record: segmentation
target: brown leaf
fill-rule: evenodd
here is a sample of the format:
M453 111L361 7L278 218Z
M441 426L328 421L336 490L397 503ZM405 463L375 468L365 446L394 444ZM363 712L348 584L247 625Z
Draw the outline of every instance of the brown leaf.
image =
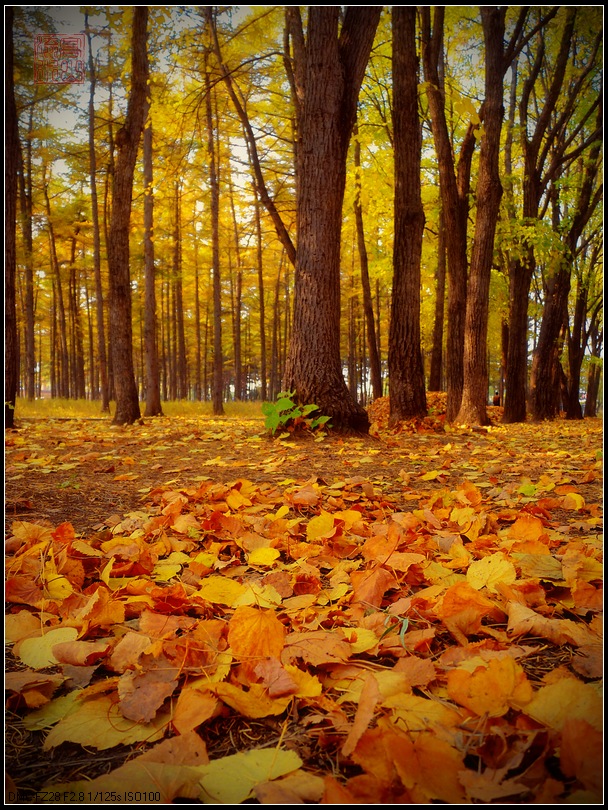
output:
M139 673L127 672L120 677L118 687L118 692L120 699L120 709L123 716L138 723L149 723L155 718L158 711L166 699L174 692L178 682L179 670L162 659L154 662L146 671Z

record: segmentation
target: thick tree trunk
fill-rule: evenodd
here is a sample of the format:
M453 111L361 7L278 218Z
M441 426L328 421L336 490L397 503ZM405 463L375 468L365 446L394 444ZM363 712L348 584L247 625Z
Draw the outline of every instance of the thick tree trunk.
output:
M413 417L426 416L425 384L420 335L420 301L422 240L425 220L421 196L421 127L418 115L418 70L415 33L416 27L416 7L396 6L392 10L393 28L393 53L392 57L394 98L393 114L395 169L393 289L392 294L388 357L389 375L390 419L392 423Z
M5 429L14 427L14 418L18 381L18 337L16 313L16 228L19 146L18 122L14 89L13 56L13 8L9 6L6 10L5 25L5 155L5 297L4 301L5 321Z
M114 424L131 424L140 419L139 399L134 373L132 350L132 309L129 258L129 238L133 179L138 147L144 125L148 74L147 35L148 8L144 6L133 7L132 56L131 87L126 119L116 138L118 153L113 181L112 208L108 246L110 329L116 401Z
M348 146L356 118L356 102L381 12L381 7L348 7L338 36L340 7L309 7L306 45L296 52L296 81L302 93L301 114L298 122L297 205L297 232L296 271L292 335L285 372L284 388L294 392L299 403L315 403L322 413L330 416L334 428L369 431L369 418L364 408L352 399L344 380L340 350L340 241ZM295 10L291 21L297 25L299 13Z
M486 407L488 399L487 332L489 309L489 291L494 248L494 238L499 214L502 191L499 174L500 139L503 115L503 47L505 8L493 8L483 6L481 10L485 47L485 97L482 110L483 130L481 141L477 191L477 214L472 252L467 298L465 332L463 393L460 409L455 421L462 423L485 425L490 423Z

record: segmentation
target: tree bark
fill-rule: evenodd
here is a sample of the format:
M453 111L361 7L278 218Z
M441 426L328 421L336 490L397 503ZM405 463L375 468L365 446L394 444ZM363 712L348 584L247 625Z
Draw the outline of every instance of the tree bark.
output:
M358 252L359 256L363 299L363 307L366 326L366 334L369 357L369 365L373 400L382 397L382 380L380 359L377 340L370 284L368 255L365 238L365 232L361 202L361 173L360 142L357 136L354 145L355 185L355 193L354 210L356 226ZM355 137L359 133L355 132Z
M143 144L144 192L144 315L144 345L146 392L145 416L163 416L160 394L160 383L158 349L157 343L155 257L154 252L154 198L153 175L153 133L150 115L150 98L147 92Z
M393 31L393 52L392 56L394 101L393 106L394 153L395 170L393 283L388 352L390 412L391 423L414 417L424 417L427 411L420 334L420 302L422 241L425 219L421 195L421 126L418 113L418 62L416 52L416 7L396 6L392 9Z
M101 272L101 245L98 198L97 189L97 160L95 142L95 106L96 72L87 13L85 13L85 32L87 36L89 55L89 68L90 90L88 110L88 131L89 165L92 221L93 233L93 255L95 286L95 307L97 326L97 348L100 377L101 409L102 413L110 413L110 398L106 344L106 338L104 314L104 295Z
M214 133L210 78L208 70L205 74L206 98L206 112L209 166L209 183L211 194L212 257L213 301L213 369L212 402L213 414L217 416L224 414L223 401L223 364L222 339L221 285L219 239L219 180L217 175L216 152ZM207 13L210 22L212 13L210 7Z
M340 349L340 244L347 152L356 117L357 100L382 7L347 7L340 33L338 33L340 7L309 7L306 43L295 51L295 78L302 103L298 122L297 177L297 245L292 336L285 370L284 389L294 392L299 403L315 403L322 413L331 417L333 428L368 432L369 418L364 408L351 398L344 379ZM303 41L299 10L289 8L295 44Z
M596 189L596 184L601 153L601 140L591 148L579 172L578 166L574 173L582 178L576 203L576 208L572 223L565 240L565 254L556 273L549 281L538 343L533 361L530 385L530 400L533 419L537 421L554 418L558 412L558 408L549 386L551 375L558 356L557 348L561 330L568 317L568 298L570 293L572 268L576 259L577 247L585 226L602 197L601 187ZM597 130L601 132L603 108L599 104L598 109ZM578 411L571 416L583 417L579 406ZM576 400L578 404L578 390Z
M131 424L141 418L137 387L135 381L132 350L132 309L129 258L129 237L133 178L139 143L144 125L148 74L147 37L148 7L136 6L133 10L131 84L126 120L116 136L118 152L113 180L112 207L108 245L110 329L116 401L114 424Z
M543 142L549 132L550 139L556 137L558 131L551 129L552 116L559 98L565 74L574 27L576 9L570 8L566 10L566 20L562 34L558 54L540 112L534 111L535 125L533 129L530 123L529 107L534 87L543 67L544 43L538 47L536 58L524 83L519 104L521 141L524 159L523 201L523 220L531 225L538 217L540 200L543 189L542 168L548 148ZM512 260L509 265L509 341L506 372L503 423L526 421L527 360L528 350L528 301L535 264L534 250L530 245L522 259ZM557 148L563 150L564 144L555 143Z
M459 410L462 396L464 369L464 342L468 268L467 249L467 235L468 201L472 155L475 147L475 136L476 124L471 124L463 140L457 165L455 163L445 113L445 107L438 70L439 58L443 44L443 33L444 7L435 7L432 29L430 7L421 7L421 29L423 61L433 136L437 155L442 205L445 222L448 282L448 317L446 353L447 421L453 422Z
M441 210L439 214L437 249L437 268L435 276L436 283L433 337L428 389L430 391L437 392L442 390L443 341L444 331L445 301L446 265L445 227L443 214Z
M477 188L477 212L469 278L465 322L464 371L462 400L456 422L485 425L490 423L486 407L488 398L487 331L489 311L489 293L496 227L498 220L502 190L499 174L500 139L503 115L503 44L506 8L499 8L482 6L481 11L485 48L485 96L482 109L483 131L481 142Z
M5 322L5 428L13 429L18 382L18 340L16 304L16 228L19 146L18 122L14 88L14 75L13 26L14 10L10 6L6 8L5 26L5 195L5 298L4 302Z

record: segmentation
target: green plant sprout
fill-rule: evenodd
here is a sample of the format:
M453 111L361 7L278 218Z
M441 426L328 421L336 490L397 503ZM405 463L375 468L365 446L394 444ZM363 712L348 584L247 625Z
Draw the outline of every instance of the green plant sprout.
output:
M306 430L314 432L328 423L331 417L320 415L312 417L311 414L318 410L318 406L314 404L300 405L295 402L295 392L280 392L275 402L263 402L262 411L265 417L265 426L273 435L280 429L288 433L292 433L298 430Z

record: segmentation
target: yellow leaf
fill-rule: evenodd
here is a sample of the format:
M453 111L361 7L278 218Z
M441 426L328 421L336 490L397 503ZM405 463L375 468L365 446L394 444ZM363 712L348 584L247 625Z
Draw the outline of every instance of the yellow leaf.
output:
M584 720L598 731L602 731L603 721L603 702L601 696L592 684L585 684L577 679L568 677L546 686L540 688L529 703L523 707L523 711L529 716L548 727L557 730L561 730L567 721L573 719Z
M19 650L19 656L22 662L27 666L37 670L58 664L58 661L52 653L52 648L57 644L64 642L73 641L78 637L78 633L77 629L70 627L52 629L41 637L25 639L20 645Z
M492 592L497 593L496 585L499 583L509 584L515 581L517 574L515 567L500 551L471 563L468 568L466 578L470 585L477 590L486 587Z
M321 514L312 518L308 523L306 532L308 540L314 540L324 537L326 538L331 536L335 533L334 520L334 516L327 512L321 510Z
M275 548L264 547L255 549L248 555L247 562L251 565L272 566L280 556L280 552Z
M78 709L59 721L46 738L43 748L46 751L67 741L102 750L119 745L130 745L139 741L153 742L162 738L170 721L168 713L159 712L151 724L136 723L123 717L113 697L107 694L84 700Z
M217 604L222 604L228 606L232 606L235 601L241 596L246 593L246 587L235 580L225 577L217 575L213 575L205 578L202 582L199 589L198 594L208 601Z
M303 764L301 758L293 751L271 749L252 750L217 759L200 768L203 774L200 779L200 800L207 804L220 804L235 805L243 803L252 796L256 785L279 777L296 770Z
M585 507L585 500L583 496L577 493L572 492L565 495L562 504L563 508L567 510L579 510Z

